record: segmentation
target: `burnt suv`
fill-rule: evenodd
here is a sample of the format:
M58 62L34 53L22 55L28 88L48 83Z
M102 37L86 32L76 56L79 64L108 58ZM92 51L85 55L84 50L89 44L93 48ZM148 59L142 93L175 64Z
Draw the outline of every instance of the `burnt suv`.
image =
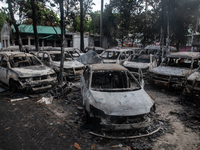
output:
M46 66L36 57L28 53L18 52L0 52L0 80L3 84L8 86L14 91L19 91L23 90L30 91L38 92L50 89L51 88L57 83L57 78L56 74L53 69L50 68Z
M176 53L172 53L172 54L167 56L161 64L160 66L151 70L150 71L150 77L152 83L162 85L169 87L180 88L189 75L196 71L199 67L199 61L200 57L199 53L195 52L178 52Z

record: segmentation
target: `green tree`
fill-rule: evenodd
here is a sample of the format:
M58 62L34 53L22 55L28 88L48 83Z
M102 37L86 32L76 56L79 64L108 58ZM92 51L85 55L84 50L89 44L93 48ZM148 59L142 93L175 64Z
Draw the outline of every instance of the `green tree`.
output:
M100 34L100 13L92 13L94 12L90 13L91 19L91 21L89 23L89 32L93 34Z
M110 0L110 6L113 8L113 12L117 13L118 15L116 23L117 23L118 27L116 31L116 36L120 41L122 44L124 40L125 39L127 38L129 33L130 33L131 28L131 21L137 13L138 10L143 8L142 5L143 0L112 0L111 2Z
M189 32L188 32L191 28L191 30L195 30L196 25L197 17L200 12L200 1L196 0L190 1L192 0L171 0L171 8L169 14L170 12L170 21L171 29L170 27L171 33L171 42L176 44L178 50L180 45L185 45L187 41L187 36Z
M4 23L7 19L7 17L4 13L0 12L0 32L2 28Z
M105 10L103 16L103 30L104 36L106 36L108 40L109 45L112 46L116 46L117 44L116 38L117 22L119 15L115 13L112 13L112 7L110 5L106 5L105 8Z

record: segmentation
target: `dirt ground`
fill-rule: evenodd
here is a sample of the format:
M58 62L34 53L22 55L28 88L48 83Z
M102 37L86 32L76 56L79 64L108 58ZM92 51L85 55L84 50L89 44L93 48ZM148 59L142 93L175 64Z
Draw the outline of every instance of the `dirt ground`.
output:
M4 92L0 93L1 98L0 103L1 108L0 111L0 150L15 149L47 149L49 150L60 149L58 150L67 149L73 150L78 149L88 150L92 149L101 150L115 149L124 150L177 150L200 150L200 104L198 99L193 100L182 98L180 91L169 90L147 84L145 88L148 94L152 97L156 104L156 118L161 127L160 131L148 137L144 137L135 139L118 140L106 139L94 136L89 134L90 128L83 128L82 119L84 115L83 110L79 83L75 83L68 95L62 98L54 99L52 104L48 105L44 103L36 103L42 96L38 94L33 95L13 93L8 90ZM25 97L26 96L30 97L25 100L15 102L11 102L10 99L21 97Z

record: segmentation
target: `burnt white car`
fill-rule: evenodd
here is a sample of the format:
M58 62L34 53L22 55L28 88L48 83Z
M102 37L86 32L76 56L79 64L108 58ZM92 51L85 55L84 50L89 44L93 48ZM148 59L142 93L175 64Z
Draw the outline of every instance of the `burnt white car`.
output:
M102 63L107 64L122 64L125 60L126 59L132 54L135 54L135 50L133 49L119 49L121 50L115 49L110 49L106 50L99 55L102 60Z
M193 73L187 78L186 82L183 83L182 88L182 94L185 96L196 97L200 97L200 69L197 70L197 71Z
M86 67L82 75L81 80L81 91L83 99L83 103L86 113L89 117L93 117L98 118L100 124L103 128L111 130L118 130L138 128L147 127L151 125L152 123L151 117L149 115L153 108L154 110L154 102L149 95L148 95L140 84L132 74L127 69L120 65L114 64L94 64Z
M199 67L199 63L200 55L198 52L178 52L176 53L172 53L172 54L167 56L164 60L159 67L153 68L155 69L150 70L151 80L154 84L163 85L167 87L171 87L180 89L184 81L186 81L187 77L193 73L193 72L197 71Z
M64 52L64 67L63 76L68 80L79 80L82 72L84 68L84 65L78 61L74 59L72 55L70 53ZM46 65L54 69L57 74L58 74L60 70L61 52L59 51L41 51L36 54L39 59Z
M147 77L147 75L149 71L150 70L156 67L157 67L157 62L155 58L155 56L151 55L144 55L137 54L129 56L127 60L123 63L123 66L128 69L131 73L135 74L139 72L139 70L140 68L143 74L143 77Z
M14 91L18 91L22 90L38 92L50 89L51 88L57 83L57 78L56 74L53 69L50 68L46 66L36 57L30 54L21 52L0 52L0 81L4 84L8 86Z

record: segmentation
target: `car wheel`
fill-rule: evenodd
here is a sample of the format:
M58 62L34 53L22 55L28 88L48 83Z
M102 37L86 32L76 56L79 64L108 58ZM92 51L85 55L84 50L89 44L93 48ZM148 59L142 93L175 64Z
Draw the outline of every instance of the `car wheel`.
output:
M86 109L84 115L82 118L83 125L84 124L86 124L90 123L90 116L88 112L87 111Z
M19 90L19 83L13 80L11 80L9 84L10 86L11 91L16 92L20 91Z

